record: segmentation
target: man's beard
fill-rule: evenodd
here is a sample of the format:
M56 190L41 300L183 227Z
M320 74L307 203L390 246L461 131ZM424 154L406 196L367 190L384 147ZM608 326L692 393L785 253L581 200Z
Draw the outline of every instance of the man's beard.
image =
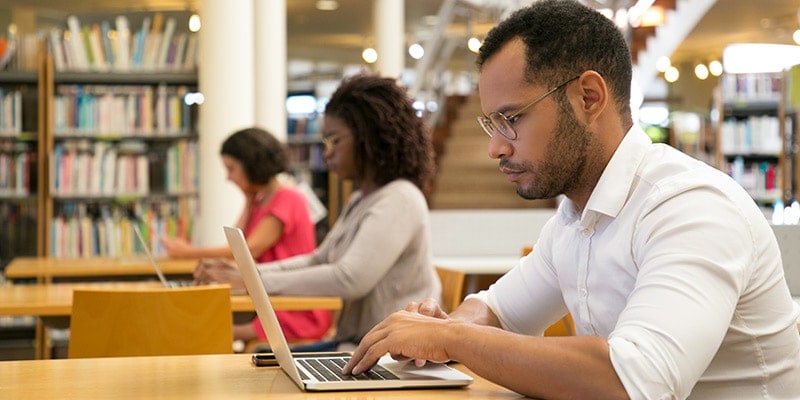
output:
M567 107L561 107L555 131L545 150L543 161L536 163L526 162L514 168L529 172L533 177L528 185L518 183L516 189L517 194L521 197L528 200L541 199L549 199L568 192L577 185L586 168L588 152L592 134L575 116L571 108Z

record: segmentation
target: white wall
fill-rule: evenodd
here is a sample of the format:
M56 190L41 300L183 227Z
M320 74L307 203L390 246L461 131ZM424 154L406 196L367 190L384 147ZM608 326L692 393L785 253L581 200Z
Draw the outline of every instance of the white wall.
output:
M533 245L539 237L540 230L548 219L555 214L555 209L508 209L488 210L431 210L431 224L433 253L434 257L467 257L520 256L523 247Z

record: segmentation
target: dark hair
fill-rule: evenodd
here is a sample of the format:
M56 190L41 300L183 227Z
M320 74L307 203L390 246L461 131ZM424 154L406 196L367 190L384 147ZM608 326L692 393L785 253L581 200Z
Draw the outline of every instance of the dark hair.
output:
M410 99L403 88L399 87L393 79L369 75L357 75L349 78L345 78L327 103L325 111L326 115L339 118L352 130L353 140L353 151L356 173L363 177L369 171L374 173L375 182L380 186L400 178L407 179L424 191L433 173L433 149L431 139L422 119L418 117Z
M288 159L284 145L266 130L258 128L248 128L234 132L222 143L220 154L231 157L239 161L242 165L247 178L252 184L264 184L278 174L288 169Z
M553 87L588 70L595 70L605 79L618 110L623 115L630 114L630 92L632 73L630 50L621 32L612 21L595 10L572 0L540 0L528 7L516 11L506 19L490 30L480 49L477 62L479 68L508 42L518 37L526 44L526 59L527 63L526 78L530 83L538 83ZM563 102L566 97L557 93L556 98Z

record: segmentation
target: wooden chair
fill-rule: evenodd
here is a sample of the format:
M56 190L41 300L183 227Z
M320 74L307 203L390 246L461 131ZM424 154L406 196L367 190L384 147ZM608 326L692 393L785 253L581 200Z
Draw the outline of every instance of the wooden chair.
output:
M570 314L568 312L564 317L557 322L546 329L543 336L575 336L575 329L573 320ZM533 246L524 246L520 255L524 256L528 255L533 250Z
M203 286L180 288L163 288L143 290L81 289L74 290L68 353L69 358L166 355L215 354L232 353L232 316L229 286Z
M436 270L441 283L442 291L442 306L446 312L451 312L462 302L465 295L464 292L464 288L465 276L463 271L454 270L441 267L436 267Z

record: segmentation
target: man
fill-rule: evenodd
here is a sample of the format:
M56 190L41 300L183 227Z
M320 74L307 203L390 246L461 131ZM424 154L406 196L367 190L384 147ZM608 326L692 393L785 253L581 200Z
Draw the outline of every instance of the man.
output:
M484 114L478 121L490 137L489 152L523 198L538 199L566 195L555 216L544 226L533 252L488 290L472 296L448 316L432 300L425 300L387 318L365 336L343 373L361 373L387 352L398 358L435 361L458 360L479 375L515 391L535 398L747 399L800 397L800 338L795 323L800 312L791 297L784 279L778 246L766 219L745 191L724 174L665 145L654 144L632 120L629 103L631 72L630 55L621 33L604 16L574 1L544 0L518 11L489 32L478 56L480 101ZM578 337L540 337L544 329L568 312L572 313Z

